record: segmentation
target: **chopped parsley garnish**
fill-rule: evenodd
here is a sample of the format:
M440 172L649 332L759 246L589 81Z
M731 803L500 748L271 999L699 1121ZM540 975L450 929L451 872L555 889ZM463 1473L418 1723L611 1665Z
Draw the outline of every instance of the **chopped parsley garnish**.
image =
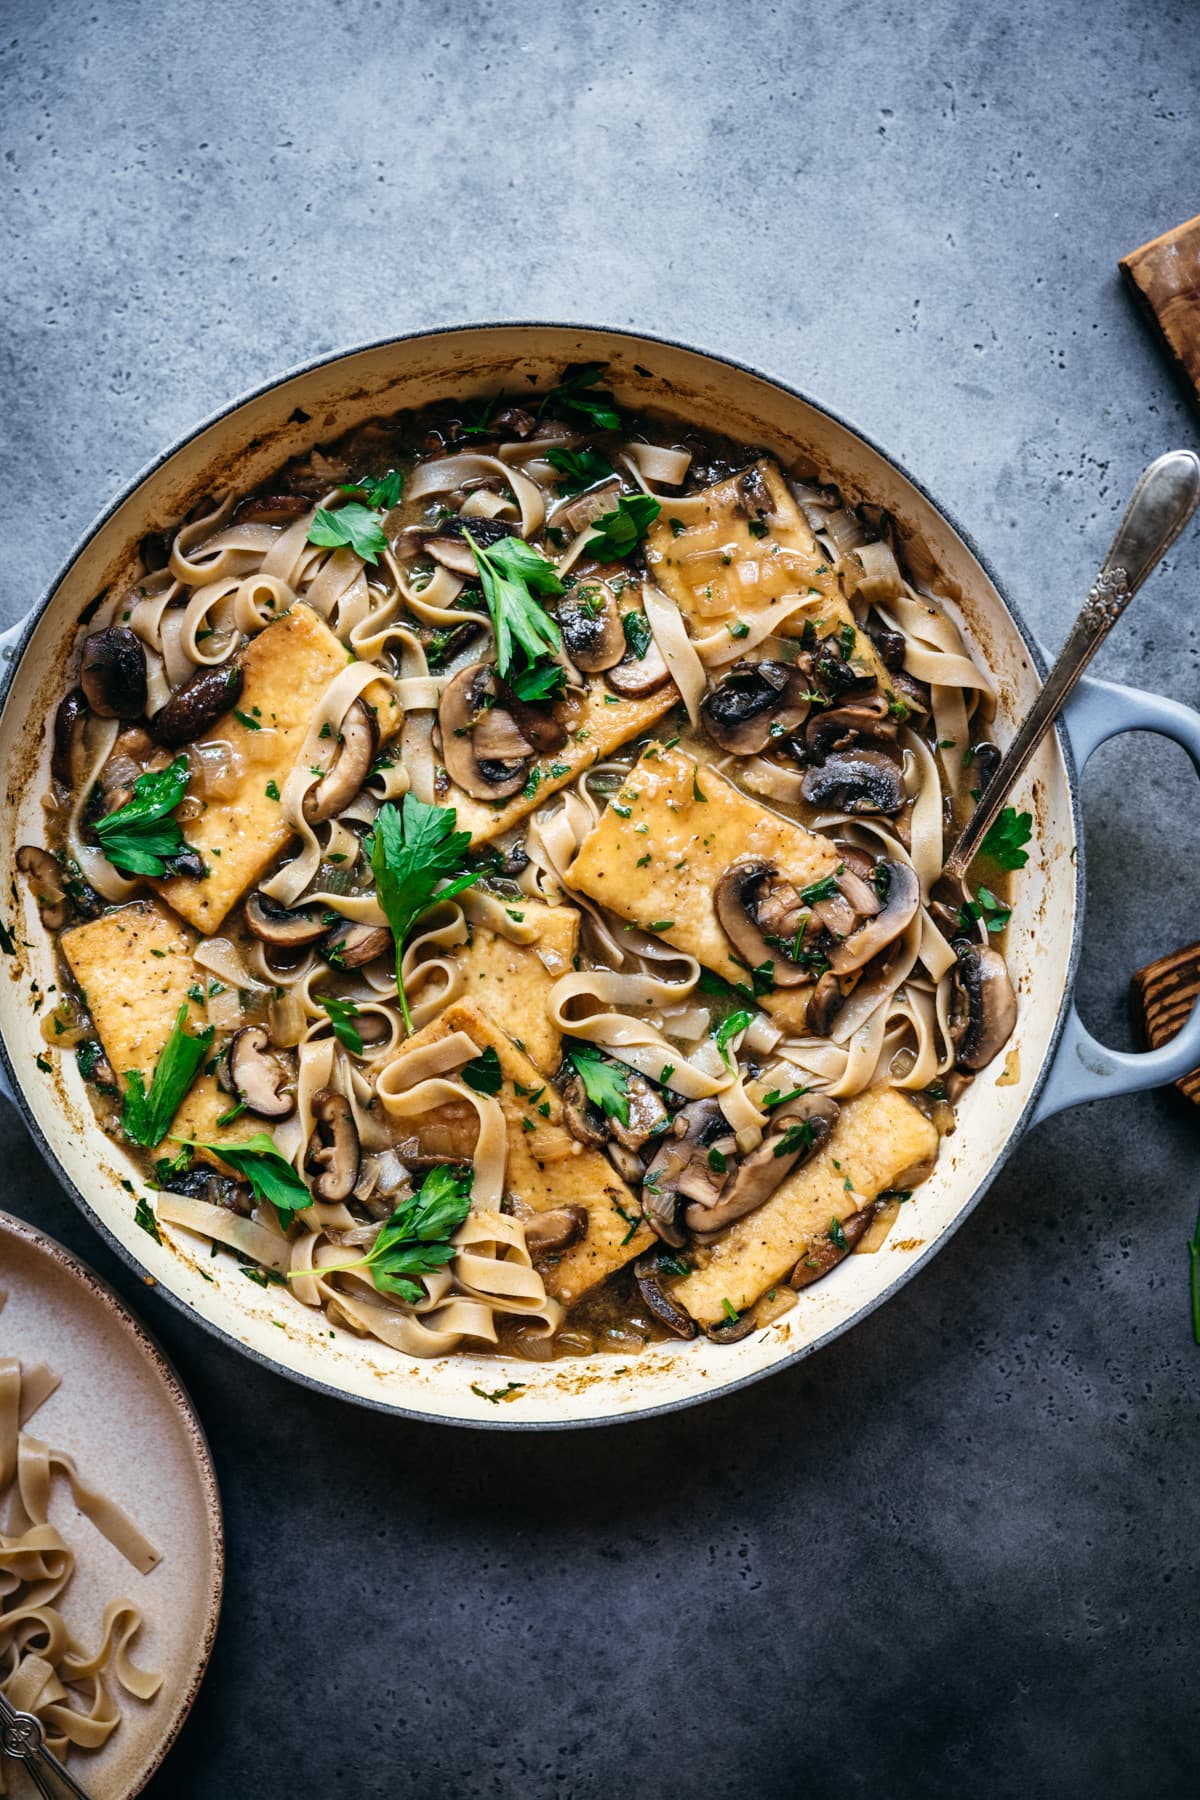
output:
M158 1226L156 1216L146 1197L139 1197L135 1205L134 1216L135 1223L150 1235L157 1243L162 1244L162 1239Z
M549 391L542 408L554 401L588 418L597 429L620 429L621 418L612 395L596 386L608 365L604 362L570 366L565 372L562 381Z
M471 1089L481 1094L494 1095L499 1092L502 1081L502 1072L498 1054L494 1046L488 1045L479 1056L466 1063L461 1070L462 1078Z
M133 797L124 805L98 820L95 828L103 853L111 864L123 873L154 877L167 875L167 861L189 850L177 821L169 815L182 799L188 785L190 771L187 757L181 755L164 770L140 775L135 781Z
M553 565L521 538L507 537L486 548L476 544L468 531L463 531L479 571L482 590L495 633L498 674L508 681L520 651L530 671L547 659L554 660L561 648L561 634L557 624L536 596L556 597L565 591Z
M959 929L969 933L972 924L982 919L989 934L1004 932L1011 916L1011 909L998 900L991 890L981 884L976 891L976 899L965 904L959 915Z
M981 851L1004 869L1014 871L1023 868L1028 860L1028 854L1023 848L1032 838L1032 815L1028 812L1018 813L1015 808L1005 806L983 840Z
M642 660L645 656L652 640L652 630L644 613L634 610L624 614L622 618L622 626L628 652L635 660Z
M122 1122L125 1135L133 1142L148 1148L156 1147L165 1136L173 1118L198 1072L214 1036L214 1028L210 1025L194 1036L183 1029L189 1012L186 1003L180 1007L175 1024L156 1065L148 1093L141 1071L129 1071L123 1076L126 1086Z
M496 1405L507 1399L510 1394L524 1389L528 1384L517 1381L510 1381L502 1387L488 1391L476 1383L470 1384L470 1390L480 1398Z
M387 511L398 505L403 489L403 475L392 468L382 477L377 480L366 480L358 484L343 485L341 491L347 494L364 494L366 506L372 509Z
M354 1001L334 996L315 995L319 1003L326 1012L332 1025L335 1038L355 1055L363 1055L363 1041L359 1030L352 1022L359 1014L359 1009Z
M785 1092L778 1089L773 1089L764 1096L761 1102L762 1107L769 1110L801 1097L809 1091L806 1085Z
M591 528L595 535L584 544L584 553L604 562L621 560L630 555L661 511L660 503L651 496L640 494L619 497L615 510L593 521Z
M571 1041L565 1048L566 1056L582 1081L587 1099L607 1116L616 1118L626 1127L630 1121L630 1104L628 1096L629 1070L623 1065L608 1062L596 1046L582 1041Z
M803 904L812 905L833 898L839 892L836 877L831 874L801 889L799 897Z
M312 1197L306 1185L291 1163L279 1152L269 1133L259 1131L246 1140L236 1143L175 1140L191 1148L209 1150L249 1182L255 1196L260 1202L274 1204L282 1229L287 1230L295 1214L312 1205Z
M727 1320L732 1323L737 1322L739 1315L737 1309L729 1298L723 1297L721 1302L722 1310Z
M747 522L747 530L751 536L757 539L764 539L767 535L767 526L762 520L752 519Z
M433 1272L450 1262L456 1253L451 1238L470 1212L473 1171L441 1164L431 1170L419 1192L396 1209L389 1220L384 1223L366 1255L345 1264L325 1265L322 1274L369 1268L376 1289L414 1306L425 1297L425 1289L411 1278Z
M732 1039L751 1025L753 1021L753 1014L744 1010L739 1010L728 1015L721 1023L714 1034L717 1047L727 1065L733 1067L733 1059L729 1053L728 1047Z
M566 671L560 663L551 661L513 671L509 678L509 684L517 698L530 703L538 703L560 698L565 688L566 680Z
M383 510L350 500L334 510L319 507L308 530L307 541L319 547L333 548L348 547L366 563L373 565L387 548L387 539L382 529Z
M684 1276L692 1272L693 1265L682 1258L670 1253L659 1253L658 1267L661 1272L680 1277Z
M813 1140L813 1128L811 1120L802 1120L787 1126L774 1150L774 1157L779 1158L812 1148Z
M470 832L456 830L457 809L423 803L410 792L403 796L402 807L388 801L379 811L371 839L370 859L379 899L393 933L398 991L406 1027L411 1034L413 1027L403 980L402 958L405 941L416 922L437 900L448 899L478 882L481 871L459 874L470 845ZM439 893L438 883L451 876Z
M577 452L553 445L546 452L546 459L554 469L564 477L560 491L563 496L576 495L601 482L612 479L616 472L605 458L591 446L585 447Z
M835 1246L842 1251L847 1250L847 1242L841 1221L836 1216L831 1219L828 1235Z

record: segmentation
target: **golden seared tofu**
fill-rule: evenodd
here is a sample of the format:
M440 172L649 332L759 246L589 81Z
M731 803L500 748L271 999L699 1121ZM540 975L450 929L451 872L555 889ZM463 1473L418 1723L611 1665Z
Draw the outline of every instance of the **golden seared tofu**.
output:
M718 1242L686 1252L694 1270L669 1284L673 1299L701 1324L718 1324L731 1308L742 1312L772 1287L786 1284L794 1267L814 1240L827 1236L832 1220L842 1221L885 1190L909 1184L902 1178L936 1157L939 1140L934 1126L903 1094L892 1088L875 1088L845 1101L826 1147L790 1176L761 1207L731 1225Z
M231 754L231 772L219 799L210 799L199 817L188 820L183 834L204 860L209 873L201 880L179 876L151 883L168 903L204 935L216 933L229 911L260 878L294 835L284 819L279 798L303 745L315 712L330 681L347 663L346 649L310 607L298 605L251 640L242 658L243 688L237 706L215 724L202 741L225 743ZM363 696L375 706L381 738L392 736L400 720L382 683Z
M534 1063L480 1007L462 1002L453 1004L409 1041L404 1050L420 1048L461 1030L481 1049L495 1048L502 1076L496 1096L505 1115L508 1150L504 1195L518 1216L572 1205L584 1208L589 1219L586 1235L542 1265L548 1292L569 1305L650 1246L654 1237L641 1220L640 1199L632 1193L600 1150L579 1144L565 1128L561 1098ZM399 1122L405 1136L416 1137L425 1155L469 1161L477 1135L477 1114L469 1101L438 1107L417 1120Z
M756 624L766 614L780 614L779 634L798 637L810 621L819 637L836 636L851 660L886 686L887 676L869 638L857 628L834 565L817 542L776 462L765 457L686 500L675 512L668 501L647 534L644 553L654 581L677 603L694 636L702 637L717 628ZM799 610L793 605L798 595L812 602Z
M570 886L692 956L732 983L748 983L749 977L719 919L716 907L716 886L731 864L742 859L762 859L801 889L837 871L841 857L829 841L781 817L681 751L649 746L594 828L583 840L566 876ZM807 986L766 993L758 1003L782 1024L802 1030Z
M157 1063L175 1025L181 1006L187 1006L186 1028L193 1034L205 1028L208 974L193 962L196 935L160 902L143 898L62 933L61 946L93 1020L101 1045L122 1089L125 1073L140 1072L148 1089ZM174 1135L207 1138L238 1135L216 1125L217 1118L234 1104L230 1096L219 1088L214 1075L201 1071L178 1111L172 1127Z
M529 943L518 943L475 924L468 944L454 954L464 977L463 999L481 1009L513 1039L543 1073L552 1074L560 1061L561 1034L548 1017L547 1000L554 983L572 970L578 946L580 915L572 906L551 907L540 902L523 899L512 904L515 921L537 932Z
M452 784L445 799L456 807L458 828L470 830L474 843L485 841L510 827L550 796L634 737L657 723L679 699L678 689L670 681L656 693L640 698L624 698L610 691L601 676L591 676L584 693L570 696L553 710L568 736L560 750L531 762L529 778L524 789L510 799L496 802L475 800Z

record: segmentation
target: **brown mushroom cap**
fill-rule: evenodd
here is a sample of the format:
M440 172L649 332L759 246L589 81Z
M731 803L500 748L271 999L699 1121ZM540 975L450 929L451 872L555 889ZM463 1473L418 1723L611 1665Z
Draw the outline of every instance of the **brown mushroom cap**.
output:
M887 871L888 885L883 906L865 919L849 936L828 951L828 960L834 975L844 975L863 967L899 936L908 926L920 906L921 892L919 880L911 865L906 862L884 860L877 867Z
M598 672L610 669L624 658L627 647L621 616L615 596L607 585L600 583L586 583L575 589L575 604L560 606L557 616L565 650L576 667L585 672Z
M296 1105L294 1092L284 1091L294 1078L294 1071L289 1061L274 1048L265 1027L255 1025L244 1027L233 1035L220 1065L219 1078L222 1086L231 1093L251 1112L263 1118L280 1119L290 1116Z
M76 785L82 774L82 735L88 709L82 688L76 687L68 692L59 705L55 716L51 765L52 777L70 789Z
M527 1249L533 1257L543 1256L566 1248L584 1238L587 1233L590 1217L587 1208L572 1204L524 1217L522 1221Z
M305 795L302 808L304 818L310 825L331 819L355 798L369 774L378 743L378 732L374 716L360 698L348 710L342 722L336 756L331 768Z
M852 1252L865 1235L878 1210L878 1202L872 1202L840 1221L841 1242L836 1242L828 1231L811 1241L805 1253L797 1262L789 1279L790 1286L798 1291L826 1275Z
M147 696L147 668L144 648L136 634L126 626L110 626L87 637L83 646L80 683L90 709L100 717L130 719L140 717L145 708Z
M890 714L888 701L882 693L877 692L853 699L842 705L814 713L805 728L805 748L808 758L814 763L823 763L831 752L844 750L866 741L895 741L898 723Z
M807 684L798 666L766 659L760 661L740 660L704 693L700 710L706 732L720 746L740 755L758 754L776 738L800 726L808 711L809 701L800 697Z
M696 1323L660 1286L660 1271L657 1254L652 1252L638 1258L634 1264L634 1276L642 1300L654 1318L680 1338L691 1339L696 1335Z
M346 921L332 929L322 947L322 953L333 966L344 969L351 969L364 966L387 952L392 946L393 940L390 928Z
M771 1115L769 1128L761 1143L740 1162L715 1205L706 1207L696 1201L687 1207L685 1225L704 1240L765 1203L787 1175L808 1160L827 1143L841 1111L837 1102L825 1094L805 1093L777 1108Z
M1017 1002L1003 956L992 947L971 944L961 950L952 977L952 999L949 1028L959 1070L976 1073L986 1067L1010 1039L1017 1020Z
M830 970L821 975L807 1004L805 1021L808 1032L815 1037L829 1037L834 1022L845 1001L837 977Z
M156 743L167 748L178 748L205 734L219 718L234 707L242 694L243 672L239 661L232 662L199 670L176 690L150 722L150 733Z
M720 1344L730 1344L740 1341L750 1335L755 1328L755 1317L752 1309L732 1319L728 1319L704 1325L704 1334L710 1341Z
M335 1089L323 1088L312 1097L314 1128L306 1150L305 1169L316 1177L311 1184L314 1198L328 1202L344 1201L351 1195L358 1180L360 1165L360 1145L352 1110L346 1097Z
M605 671L605 679L614 692L623 697L635 698L648 696L665 686L671 678L670 671L655 641L651 636L643 656L637 658L628 650L619 662Z
M720 924L744 963L753 970L770 961L776 987L799 986L812 980L811 973L784 955L779 948L769 943L759 916L765 905L780 913L780 930L771 932L771 936L791 936L807 913L793 884L782 878L774 864L752 858L733 863L721 877L715 890L715 906Z
M648 1224L663 1241L678 1249L687 1239L678 1217L683 1196L716 1198L725 1176L710 1166L707 1149L728 1133L728 1126L717 1100L710 1098L691 1102L676 1115L672 1132L663 1136L645 1174L642 1187L642 1207Z
M823 764L806 772L801 793L808 804L817 808L862 815L874 814L893 815L901 810L906 799L901 767L896 759L882 751L854 747L829 755Z
M438 711L443 763L452 781L475 799L507 799L525 785L528 762L535 750L510 711L496 707L497 685L493 667L480 661L459 671L443 690Z
M17 868L29 881L43 926L50 931L60 931L67 923L71 913L71 905L64 886L62 873L54 856L45 849L30 845L24 845L17 849L15 860Z
M328 926L317 916L301 910L288 909L256 889L246 900L243 911L244 920L249 931L262 942L278 948L299 949L317 942L327 934Z

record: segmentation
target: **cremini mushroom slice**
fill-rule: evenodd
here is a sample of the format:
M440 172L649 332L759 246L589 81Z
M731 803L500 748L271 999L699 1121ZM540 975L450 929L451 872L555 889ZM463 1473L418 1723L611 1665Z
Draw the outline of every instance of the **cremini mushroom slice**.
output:
M789 1279L791 1288L800 1290L826 1275L854 1250L865 1235L879 1208L877 1200L872 1202L837 1223L836 1233L833 1228L812 1241L795 1266Z
M824 1094L805 1093L777 1108L771 1115L770 1125L761 1143L739 1162L715 1204L707 1207L694 1200L685 1211L684 1223L702 1241L762 1205L793 1170L801 1166L828 1142L841 1110L837 1102Z
M288 909L257 889L248 897L244 907L244 920L249 931L262 942L277 948L297 950L315 943L327 935L328 926L319 916L297 909Z
M96 715L107 718L136 719L144 713L147 697L147 667L144 647L139 638L127 626L110 626L87 637L83 647L80 674L80 683L88 705Z
M657 1253L651 1251L634 1262L634 1277L642 1300L654 1318L662 1325L680 1338L689 1339L695 1337L697 1329L696 1322L663 1291L659 1279L660 1272Z
M305 795L302 808L304 818L310 825L327 821L349 805L360 791L370 771L378 744L378 732L374 717L361 700L355 700L345 715L338 737L337 752L331 768Z
M901 767L896 759L880 750L857 747L830 754L822 764L807 771L802 782L803 797L810 806L859 815L893 815L901 810L906 799Z
M524 786L534 747L511 713L497 707L497 685L492 665L479 661L456 673L442 693L438 713L443 762L452 781L475 800L508 799Z
M733 863L718 882L714 894L715 908L722 927L747 968L757 969L767 962L773 963L773 980L776 987L798 986L810 982L813 974L783 952L779 942L792 941L811 913L794 884L781 877L775 865L754 857Z
M605 679L614 692L626 698L639 698L653 694L666 685L671 678L669 669L652 636L643 654L637 658L630 649L619 662L605 671Z
M291 1061L272 1046L268 1031L262 1026L252 1024L235 1032L219 1066L218 1077L221 1086L230 1093L249 1111L263 1118L280 1119L288 1117L295 1109L295 1095L291 1088L295 1072Z
M587 1233L590 1215L585 1207L573 1204L532 1214L522 1220L527 1248L534 1258L562 1250L583 1239Z
M645 1173L642 1188L643 1211L652 1229L666 1243L678 1249L687 1241L679 1214L684 1196L717 1198L725 1176L709 1162L709 1148L728 1133L728 1126L717 1100L709 1098L691 1102L676 1115L672 1132L663 1137Z
M877 873L885 872L887 886L883 905L846 937L827 951L827 959L834 975L845 975L864 966L899 937L915 916L920 905L921 893L919 880L911 865L897 860L883 860L878 866Z
M24 845L17 849L15 860L17 868L28 880L36 902L42 924L50 931L63 929L71 915L71 906L56 859L46 849L30 845Z
M952 1000L949 1028L959 1070L976 1073L986 1067L1010 1039L1018 1017L1016 999L1003 955L991 947L971 944L960 950L952 976Z
M588 673L609 670L625 656L627 647L622 620L615 597L607 584L596 582L581 583L575 591L572 603L560 606L557 616L565 650L576 668Z
M708 688L701 702L701 716L708 735L723 748L739 755L755 755L800 726L809 710L804 676L796 665L765 659L758 661L740 660L714 685Z
M877 692L848 702L843 705L814 713L808 720L805 730L805 751L810 761L819 764L824 762L831 752L839 752L865 742L878 741L889 743L895 741L898 723L891 715L888 701L882 693Z
M324 1087L315 1094L312 1101L314 1128L308 1144L305 1159L305 1170L315 1176L311 1186L314 1197L325 1202L345 1201L352 1194L358 1180L360 1164L360 1145L351 1107L345 1096L336 1090Z
M155 742L167 748L178 748L197 739L210 730L217 720L236 705L242 691L243 677L240 662L235 660L218 666L201 669L172 694L170 698L151 720L149 730Z
M54 779L70 789L76 787L83 774L83 732L89 712L82 688L77 687L70 690L59 704L55 716L52 745L51 772Z
M322 947L322 954L335 968L352 969L362 967L384 954L391 948L393 941L390 929L359 923L345 922L332 929Z

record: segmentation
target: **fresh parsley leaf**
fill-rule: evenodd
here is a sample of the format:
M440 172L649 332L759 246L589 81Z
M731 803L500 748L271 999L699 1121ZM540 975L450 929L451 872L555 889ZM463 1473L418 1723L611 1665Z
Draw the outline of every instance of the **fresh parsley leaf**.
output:
M1005 806L983 840L982 853L1006 870L1014 871L1023 868L1029 859L1024 847L1032 838L1032 815L1028 812L1018 813L1015 808Z
M488 1045L481 1054L464 1065L461 1071L462 1078L470 1088L481 1094L494 1095L498 1093L502 1082L502 1073L498 1054L494 1046Z
M498 1404L502 1401L506 1400L511 1393L524 1389L528 1385L518 1381L510 1381L502 1387L490 1391L475 1383L470 1384L471 1391L479 1397L488 1401L493 1404Z
M584 553L603 562L619 561L631 554L661 511L660 503L651 496L640 493L632 496L621 496L614 511L605 514L592 522L591 529L595 534L584 544Z
M365 494L366 507L374 510L387 511L398 505L403 489L403 475L392 468L382 477L377 480L366 480L358 484L343 485L341 491L347 494Z
M156 1216L146 1197L139 1197L136 1202L134 1214L135 1223L150 1235L156 1242L161 1244L162 1240L157 1223Z
M575 495L601 482L612 479L616 472L608 461L594 448L587 446L577 452L553 445L546 452L546 460L564 477L559 490L564 497Z
M736 1035L749 1027L753 1021L753 1014L744 1010L739 1010L728 1015L717 1028L715 1038L718 1049L726 1063L732 1067L733 1060L728 1051L729 1044Z
M363 1053L363 1042L359 1029L351 1022L359 1015L359 1007L351 1000L332 996L316 995L319 1003L329 1016L336 1039L356 1056Z
M812 1148L813 1138L813 1127L810 1119L792 1123L784 1129L774 1150L774 1157L779 1158Z
M343 1265L326 1265L323 1274L367 1267L376 1288L415 1306L424 1296L424 1289L410 1277L433 1272L452 1260L456 1250L450 1239L470 1211L473 1170L440 1165L431 1170L419 1192L400 1206L381 1228L367 1255Z
M387 540L382 528L382 512L350 500L335 510L318 508L307 533L307 542L318 546L331 548L349 547L366 563L374 565L387 546Z
M312 1205L312 1196L303 1180L292 1165L279 1151L268 1133L260 1131L237 1143L175 1139L191 1148L209 1150L248 1181L256 1198L275 1206L281 1226L286 1230L290 1226L294 1214Z
M583 1083L587 1099L609 1117L616 1117L622 1125L629 1126L630 1106L628 1095L629 1070L623 1065L606 1061L598 1047L587 1042L573 1041L566 1046L566 1055Z
M658 1267L660 1271L667 1274L681 1277L691 1273L694 1266L682 1258L671 1253L660 1252L658 1259Z
M972 924L982 919L988 933L1002 933L1007 926L1011 916L1011 909L1003 904L986 886L981 885L977 888L975 901L968 901L959 914L959 929L968 933Z
M765 1109L772 1109L804 1095L809 1091L806 1085L785 1091L773 1089L764 1096L760 1103Z
M543 702L561 697L566 681L566 670L557 661L544 663L511 672L507 682L518 699L533 703Z
M164 770L141 775L135 780L133 797L124 805L98 820L95 828L103 853L114 867L125 873L155 877L167 874L166 861L188 850L177 821L169 815L187 790L190 772L187 756L180 756Z
M633 610L623 614L622 625L628 652L636 661L644 658L652 640L652 631L644 612Z
M210 1026L193 1036L184 1029L189 1010L185 1002L179 1009L175 1025L158 1060L148 1093L141 1071L128 1071L124 1077L127 1091L124 1102L122 1123L125 1134L131 1141L148 1148L156 1147L166 1134L173 1118L198 1072L214 1036L214 1028Z
M799 899L806 905L811 905L834 897L839 892L835 875L828 875L800 890Z
M828 1234L832 1242L838 1249L844 1250L848 1247L841 1221L836 1216L831 1219Z
M621 418L611 393L595 388L608 365L604 363L592 363L570 367L564 373L563 380L549 391L543 406L554 401L585 416L599 429L620 429Z
M507 681L518 649L532 668L547 657L555 657L561 648L561 635L557 624L540 603L537 595L558 596L564 591L554 566L522 539L509 536L486 548L475 543L468 530L463 533L473 553L496 639L498 674Z
M470 845L470 832L456 830L457 809L424 803L411 793L404 794L401 808L390 802L382 807L376 819L370 855L378 896L394 936L398 992L406 1027L411 1034L413 1027L403 981L402 960L405 941L414 924L438 899L449 898L478 882L481 871L459 874ZM439 893L437 884L448 877L453 877Z

